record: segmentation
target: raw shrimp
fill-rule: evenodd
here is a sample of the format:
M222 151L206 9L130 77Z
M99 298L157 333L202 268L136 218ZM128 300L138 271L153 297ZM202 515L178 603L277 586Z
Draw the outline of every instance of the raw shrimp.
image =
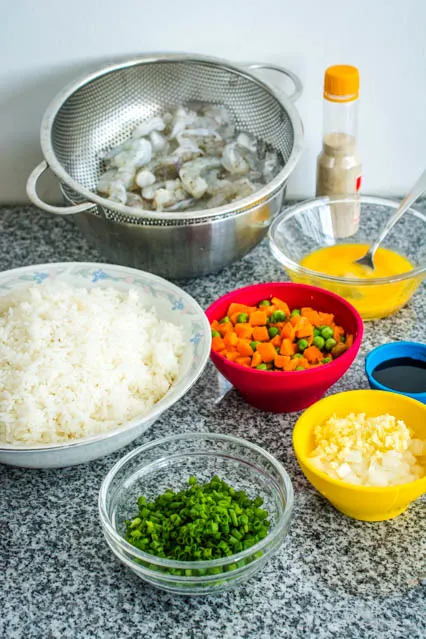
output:
M130 167L138 168L150 162L152 157L152 147L150 142L143 138L136 138L127 140L107 153L104 158L108 166L117 168Z
M170 136L171 139L176 138L183 131L194 123L197 117L196 112L188 110L183 107L179 107L176 111L172 123L172 128Z
M107 152L102 158L105 171L98 181L97 191L110 200L141 210L162 211L182 211L207 209L225 205L254 193L277 175L283 164L281 155L268 143L245 131L237 130L231 111L222 105L194 101L177 107L172 111L156 115L136 126L131 137Z
M250 195L255 191L255 187L247 178L243 178L233 182L227 180L223 180L221 186L219 184L215 194L209 201L209 208L214 208L222 206L229 202L237 199L241 199Z
M164 121L161 117L156 116L150 120L142 123L135 128L132 134L132 138L139 138L147 136L153 132L162 131L165 129L166 125Z
M187 199L187 195L182 186L182 182L178 179L176 180L169 180L165 182L164 187L157 189L153 199L153 203L156 210L162 211L165 207L169 207Z
M168 146L168 142L166 137L157 131L152 131L150 134L150 140L153 152L156 153L165 152Z
M198 158L187 163L180 169L179 173L183 186L187 192L197 199L201 198L206 193L208 185L207 181L201 176L206 170L219 167L221 163L219 158L208 158Z
M144 208L143 204L143 200L140 195L136 194L138 193L129 192L127 195L126 205L133 208L142 209Z
M136 185L142 188L149 186L155 183L156 179L155 175L147 169L142 169L136 174L135 181Z
M223 151L222 160L222 164L226 170L233 174L243 175L249 172L250 166L238 149L236 142L232 142L225 147Z

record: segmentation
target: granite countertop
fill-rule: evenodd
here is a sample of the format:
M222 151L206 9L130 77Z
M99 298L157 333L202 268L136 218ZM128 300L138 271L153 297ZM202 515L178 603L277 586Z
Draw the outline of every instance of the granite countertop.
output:
M272 638L415 639L426 638L426 568L425 564L426 502L423 497L396 519L378 523L357 522L340 514L309 485L296 464L291 445L292 426L299 415L279 415L261 412L247 406L233 389L217 406L214 401L219 393L218 378L211 362L193 389L176 405L166 412L149 431L122 451L83 466L43 471L0 466L0 636L9 639L152 637L163 639L267 639ZM177 597L149 587L115 559L101 533L97 511L97 494L104 475L121 456L143 442L174 433L208 430L235 434L263 446L283 463L295 488L294 520L285 543L260 574L235 590L204 598ZM0 210L0 271L29 264L58 261L104 261L102 255L88 245L70 220L45 215L30 207ZM391 318L367 324L360 354L348 373L333 387L332 392L368 387L363 371L363 359L368 350L383 342L402 339L424 340L426 305L424 289L419 290L407 307ZM263 242L247 257L216 275L189 282L182 286L204 307L225 292L249 283L286 279Z

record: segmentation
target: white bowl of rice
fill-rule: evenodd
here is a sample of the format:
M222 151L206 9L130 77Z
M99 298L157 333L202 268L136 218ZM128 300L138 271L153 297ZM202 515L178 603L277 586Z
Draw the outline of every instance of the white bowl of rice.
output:
M122 266L91 263L55 263L25 267L0 273L0 463L24 467L41 468L63 467L87 462L115 451L128 444L147 430L164 411L180 399L193 385L203 371L210 353L211 335L208 320L195 300L178 287L155 275Z

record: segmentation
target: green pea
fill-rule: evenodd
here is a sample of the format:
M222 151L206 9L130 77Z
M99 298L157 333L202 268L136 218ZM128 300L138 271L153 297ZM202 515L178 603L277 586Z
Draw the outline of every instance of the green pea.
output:
M262 363L256 366L257 371L258 370L267 370L267 365L264 363Z
M212 338L219 337L220 337L220 333L216 330L212 330L211 335L212 333Z
M314 328L314 337L321 336L321 334L320 329L316 328Z
M299 366L295 368L295 371L302 371L306 369L302 366Z
M268 300L264 300L259 303L259 306L270 306L270 301Z
M299 358L303 358L303 355L301 353L297 353L293 355L292 358L292 359Z
M342 335L341 335L340 339L341 343L346 343L346 336Z
M330 338L326 340L325 345L326 350L330 351L335 346L336 346L337 341L333 338Z
M271 327L268 329L268 333L271 339L275 337L275 336L279 334L279 329L275 327Z
M301 315L301 311L298 309L293 309L293 311L291 313L290 317L299 316Z
M321 328L321 336L326 340L332 337L333 336L333 332L332 328L328 326L325 326Z
M278 354L280 354L280 347L278 346L276 346L275 349Z
M247 323L249 318L248 314L246 313L240 313L237 317L237 323Z
M330 363L332 360L332 358L330 357L326 357L328 358L324 358L322 362L324 364Z
M267 319L267 324L274 324L276 321L275 317L275 313L272 313Z
M305 339L300 339L297 344L299 349L299 351L303 352L308 346L309 345L307 340Z
M253 351L256 351L257 347L257 345L261 342L257 341L253 341L249 343L251 344L250 345Z
M225 316L225 317L221 319L219 323L228 323L230 322L230 318L227 316Z
M281 322L285 321L286 317L285 313L281 310L277 310L274 314L275 318L275 322Z
M324 338L320 336L316 336L313 340L313 345L315 345L318 349L322 350L324 348L325 342Z

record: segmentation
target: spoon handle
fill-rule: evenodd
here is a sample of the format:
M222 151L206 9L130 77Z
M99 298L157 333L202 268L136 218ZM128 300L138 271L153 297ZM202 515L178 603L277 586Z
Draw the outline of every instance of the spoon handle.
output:
M417 199L422 193L426 191L426 170L425 170L414 185L411 190L388 220L388 221L384 226L381 232L370 249L370 254L374 254L378 247L390 231L406 211Z

